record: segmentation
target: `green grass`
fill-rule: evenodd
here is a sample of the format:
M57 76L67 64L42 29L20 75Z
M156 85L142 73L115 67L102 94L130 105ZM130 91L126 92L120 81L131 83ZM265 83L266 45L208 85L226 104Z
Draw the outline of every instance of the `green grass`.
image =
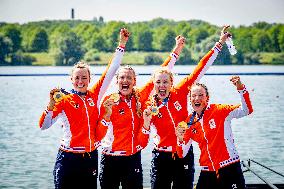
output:
M164 61L170 53L164 52L126 52L122 60L122 64L131 65L144 65L144 60L147 55L152 54L156 54L160 56ZM24 53L31 56L32 56L36 58L36 62L33 62L33 65L38 66L51 66L55 65L53 55L50 53ZM100 52L96 54L98 55L100 60L92 61L87 62L94 65L107 65L114 53L110 53Z
M264 53L260 53L260 61L262 64L277 65L281 65L279 64L283 65L284 63L284 53L274 53L262 52Z
M122 62L122 64L129 65L144 65L144 60L147 55L152 54L156 54L162 58L163 60L166 59L169 54L170 53L152 52L126 52L123 57ZM113 55L113 53L109 53L99 52L101 53L96 53L100 58L100 60L95 61L91 61L88 63L98 65L103 65L107 64Z
M144 65L144 60L147 55L151 54L155 54L159 56L164 60L166 59L166 58L169 54L169 52L126 52L123 58L122 63L122 64L131 65ZM260 59L259 60L261 64L268 65L283 65L284 63L284 53L269 53L265 52L263 53L259 53L260 57ZM50 53L24 53L31 56L36 57L36 61L32 63L34 64L32 65L39 66L51 66L55 65L54 60L54 56ZM110 53L100 52L98 53L97 54L100 60L93 61L89 61L90 64L97 65L107 65L110 59L113 55L113 53Z
M32 56L36 58L36 61L31 65L38 66L51 66L55 65L54 58L52 54L50 53L26 53L24 54Z

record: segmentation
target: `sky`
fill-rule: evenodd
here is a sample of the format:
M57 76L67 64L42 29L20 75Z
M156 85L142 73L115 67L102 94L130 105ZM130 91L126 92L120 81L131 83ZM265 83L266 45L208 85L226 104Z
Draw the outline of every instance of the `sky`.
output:
M178 21L196 19L202 20L218 26L222 26L226 24L237 26L243 25L248 26L256 22L263 21L270 23L284 23L284 0L0 0L0 22L17 23L24 24L32 21L55 20L66 20L71 18L71 9L74 8L75 12L75 19L86 20L91 20L96 17L102 16L106 22L113 20L127 22L148 21L159 17Z

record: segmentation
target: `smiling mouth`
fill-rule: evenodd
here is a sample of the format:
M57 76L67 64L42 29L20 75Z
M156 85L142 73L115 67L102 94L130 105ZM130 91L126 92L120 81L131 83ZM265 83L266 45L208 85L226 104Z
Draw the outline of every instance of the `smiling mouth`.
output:
M80 84L82 85L77 85L78 88L82 88L86 85Z
M166 90L159 90L158 93L159 91L159 95L164 97L165 95L166 97Z
M197 107L200 107L201 105L201 103L195 103L193 104Z
M129 85L122 85L122 90L128 91L127 90L129 89Z

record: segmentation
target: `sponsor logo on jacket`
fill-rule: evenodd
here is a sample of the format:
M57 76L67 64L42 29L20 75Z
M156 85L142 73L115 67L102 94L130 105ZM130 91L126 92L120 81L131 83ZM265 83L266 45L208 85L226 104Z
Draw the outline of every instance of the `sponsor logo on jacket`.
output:
M214 119L210 119L212 120L209 120L209 123L210 129L215 129L216 127L216 125Z

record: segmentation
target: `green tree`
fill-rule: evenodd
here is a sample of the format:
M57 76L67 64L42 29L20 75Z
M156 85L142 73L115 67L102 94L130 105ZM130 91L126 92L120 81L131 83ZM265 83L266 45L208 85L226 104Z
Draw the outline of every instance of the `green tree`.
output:
M233 33L233 40L235 45L237 49L242 49L243 52L253 52L254 50L252 44L253 33L248 29L243 27L240 27L240 29Z
M20 30L18 26L13 24L8 24L1 28L1 32L2 34L10 39L12 43L12 51L13 53L19 50L21 47L22 38Z
M90 47L96 49L100 51L106 51L108 50L105 38L104 37L101 33L97 34L96 34L92 36L91 41L90 39L92 46Z
M197 45L196 44L195 50L194 48L196 54L198 54L198 61L212 48L219 39L219 35L213 35L207 38ZM231 65L232 63L231 57L227 47L226 44L224 44L222 50L219 54L218 56L214 62L215 65Z
M183 49L181 54L177 62L179 65L195 64L195 62L192 58L191 53L189 49L190 48L184 47L184 49Z
M281 28L280 27L282 26L278 25L276 25L271 28L270 29L268 32L268 34L271 40L272 46L270 47L273 52L279 52L281 51L279 41L278 39Z
M49 42L47 33L44 29L40 28L42 29L38 29L35 31L34 32L33 36L34 36L31 42L31 47L30 47L32 52L44 52L48 51L49 46Z
M83 48L82 47L82 42L80 38L73 32L70 32L60 40L59 45L59 52L57 52L56 60L56 64L59 65L72 65L83 58L85 52Z
M132 38L133 42L133 50L144 51L152 51L153 49L153 34L150 28L147 24L143 23L136 23L131 26L131 32L132 34L130 38Z
M168 28L164 30L162 31L164 32L160 33L161 38L160 39L160 49L161 51L165 51L167 52L171 51L171 50L175 44L175 41L176 33L171 29Z
M100 32L100 29L94 25L89 23L81 23L71 30L73 31L83 40L84 48L88 48L86 49L92 48L93 44L92 45L92 40L89 39L91 39Z
M63 36L69 35L68 34L70 31L71 33L71 27L66 24L60 24L62 25L55 26L52 28L49 39L50 39L50 48L54 49L58 49L59 47L59 42L61 42L57 39L59 39Z
M278 37L279 45L281 52L284 52L284 26L282 27L281 27Z
M119 35L120 29L124 27L127 28L126 24L124 22L120 22L112 21L108 23L107 23L105 27L103 27L101 33L105 36L106 42L106 46L108 51L110 52L114 51L113 50L118 44Z
M192 29L190 33L191 39L191 43L192 45L200 43L200 42L209 36L209 34L207 30L203 28L196 28Z
M189 23L184 21L180 21L182 22L179 22L177 26L175 28L175 32L177 35L181 35L184 36L184 37L189 39L190 37L190 32L192 28L191 27Z
M152 46L153 36L151 31L149 30L144 30L142 31L137 34L137 50L144 51L151 51L153 49Z
M13 44L11 40L7 37L0 35L0 64L4 64L7 63L7 58L10 54L11 53L13 48Z
M176 22L172 20L161 18L156 18L148 22L147 23L147 24L149 27L154 29L157 28L165 26L171 27L177 24L176 23Z
M261 30L262 31L257 32L254 36L253 34L252 43L254 48L256 52L269 52L270 50L270 46L271 48L272 44L271 40L266 32Z

